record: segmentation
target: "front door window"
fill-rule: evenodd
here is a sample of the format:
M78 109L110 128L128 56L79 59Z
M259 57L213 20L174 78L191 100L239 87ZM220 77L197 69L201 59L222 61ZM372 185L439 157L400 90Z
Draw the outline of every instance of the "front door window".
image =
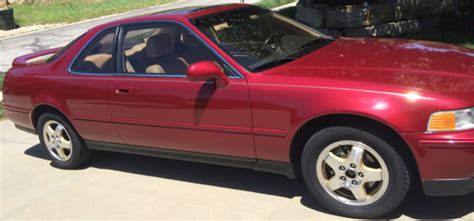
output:
M203 45L189 32L177 26L160 24L155 24L151 25L137 25L124 28L123 48L124 68L126 73L148 74L172 76L185 75L188 67L195 62L204 61L213 61L222 67L222 62L211 52Z

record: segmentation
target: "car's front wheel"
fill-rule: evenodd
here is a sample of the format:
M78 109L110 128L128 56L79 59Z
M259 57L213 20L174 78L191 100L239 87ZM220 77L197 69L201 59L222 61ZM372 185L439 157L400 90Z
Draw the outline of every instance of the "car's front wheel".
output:
M53 166L64 169L75 169L88 160L90 153L83 141L78 135L68 121L61 116L49 113L45 113L40 116L38 120L38 133L40 141L44 150L50 157Z
M399 206L408 191L410 180L408 169L404 161L391 145L372 133L349 127L331 127L320 131L313 135L305 146L302 157L302 169L303 177L311 195L325 208L335 213L351 217L370 218L377 218L389 213Z

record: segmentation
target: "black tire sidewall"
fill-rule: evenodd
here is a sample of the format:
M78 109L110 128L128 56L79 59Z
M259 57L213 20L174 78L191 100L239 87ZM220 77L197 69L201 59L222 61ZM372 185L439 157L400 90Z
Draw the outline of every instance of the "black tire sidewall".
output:
M352 217L367 218L376 218L387 214L396 209L405 197L409 186L409 174L406 165L398 153L389 144L378 137L372 134L358 129L346 127L331 127L320 131L313 135L307 143L304 149L301 163L303 176L306 185L312 197L325 208L335 213ZM359 141L369 146L377 152L382 158L387 166L389 177L389 183L385 194L378 200L370 205L360 206L352 206L341 203L329 195L323 188L317 179L316 168L316 162L318 157L326 146L342 140L352 140Z
M48 113L45 113L40 116L38 120L38 135L43 149L50 158L53 166L64 169L72 169L76 168L82 164L84 160L84 156L88 154L88 151L84 143L77 133L67 120L64 117ZM43 135L44 124L49 121L52 120L56 121L63 125L67 132L71 140L72 146L71 157L66 161L61 161L52 156L47 147Z

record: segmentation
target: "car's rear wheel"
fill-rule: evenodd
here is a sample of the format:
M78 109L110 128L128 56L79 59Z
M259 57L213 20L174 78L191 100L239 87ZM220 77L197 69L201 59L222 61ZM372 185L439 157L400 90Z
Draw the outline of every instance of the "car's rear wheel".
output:
M40 141L44 150L50 157L53 166L64 169L74 169L78 167L88 160L90 153L83 141L76 132L67 120L60 116L49 113L45 113L40 116L37 124Z
M408 170L404 161L391 145L372 133L349 127L331 127L320 131L313 135L307 143L302 156L302 169L303 177L311 195L325 208L335 213L351 217L370 218L376 218L387 214L396 209L405 197L409 187L410 179Z

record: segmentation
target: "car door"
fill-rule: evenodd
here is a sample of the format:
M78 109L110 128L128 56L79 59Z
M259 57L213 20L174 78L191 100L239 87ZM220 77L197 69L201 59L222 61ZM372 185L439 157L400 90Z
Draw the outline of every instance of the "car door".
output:
M114 56L117 27L111 27L95 33L89 33L86 37L93 35L91 39L79 52L69 66L69 76L62 79L58 87L65 87L60 89L59 96L67 96L66 102L75 127L83 139L90 141L101 141L115 143L121 142L111 121L107 97L108 92L107 90L109 78L115 73Z
M112 120L119 135L127 144L134 146L168 149L182 151L249 158L255 158L248 87L246 80L235 71L181 24L170 22L158 22L154 23L126 25L121 28L120 49L118 53L122 55L119 59L123 73L112 77L109 86L109 104ZM217 89L214 82L190 82L185 75L188 66L196 61L210 60L224 67L230 79L230 85L225 88Z

